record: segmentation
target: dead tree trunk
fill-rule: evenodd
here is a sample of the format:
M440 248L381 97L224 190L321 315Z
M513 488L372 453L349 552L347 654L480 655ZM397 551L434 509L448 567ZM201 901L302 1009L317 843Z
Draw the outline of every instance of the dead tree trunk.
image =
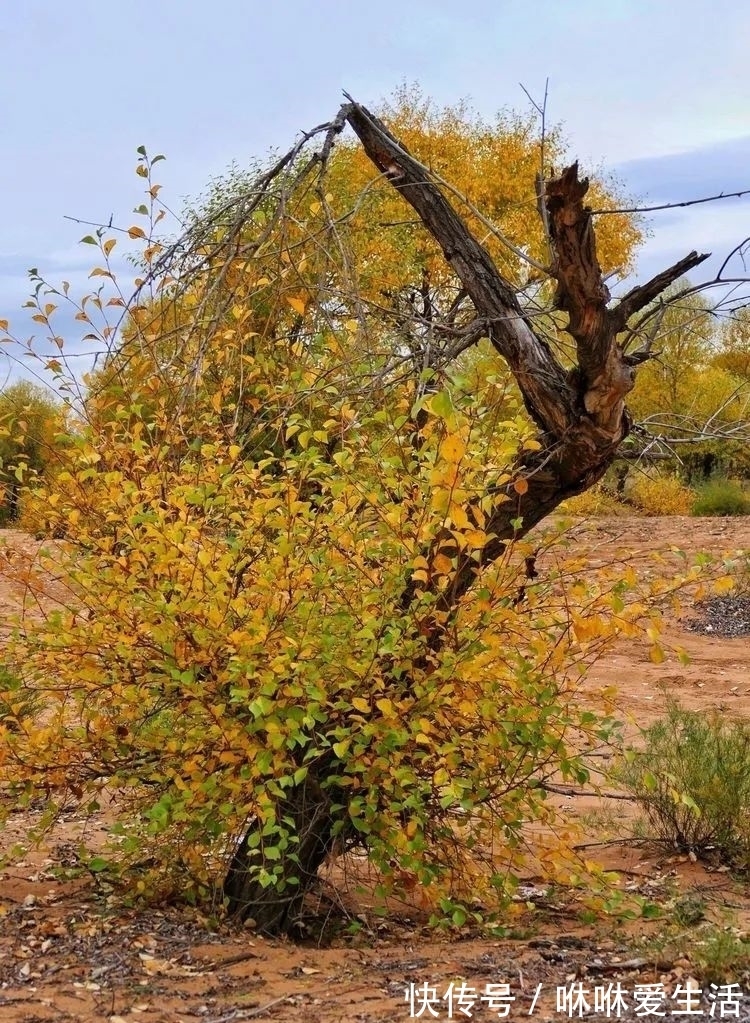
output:
M366 108L351 102L340 111L330 135L349 122L371 160L408 202L439 245L476 309L475 342L485 336L508 364L520 388L529 415L538 426L540 450L523 454L515 467L527 486L490 491L500 497L483 528L492 537L483 549L480 563L458 550L450 533L437 537L426 554L428 564L439 551L456 559L451 585L440 590L434 609L440 612L432 623L420 622L420 631L433 653L442 647L450 620L482 569L500 557L510 542L529 531L567 498L586 490L601 478L631 427L625 400L634 383L635 367L649 357L648 349L627 353L618 340L632 316L659 296L671 283L709 257L694 252L643 285L634 288L613 306L598 263L592 214L583 202L589 184L579 178L577 163L546 184L544 200L554 262L548 271L557 284L555 306L569 314L568 331L577 346L577 364L571 371L564 368L521 307L510 283L501 275L486 249L476 239L428 172ZM266 934L288 933L319 866L333 845L334 808L319 774L320 786L304 785L289 791L278 807L279 820L286 817L297 840L283 861L279 885L263 887L258 880L253 857L257 848L262 863L262 848L256 826L251 826L235 853L224 887L231 915L252 920ZM407 579L400 601L404 613L432 581Z
M433 547L458 558L451 585L441 593L438 610L452 612L473 583L479 571L502 555L509 541L525 534L569 497L586 491L602 477L631 428L625 400L634 385L635 367L649 357L648 349L627 353L618 340L633 315L647 306L676 280L709 257L694 252L612 304L597 258L592 213L583 203L589 179L579 179L577 162L564 170L560 177L546 182L544 198L553 262L548 271L557 284L554 307L569 314L567 330L575 342L578 364L570 371L562 366L521 307L510 283L501 275L486 249L477 241L424 166L414 159L378 118L357 103L351 103L345 115L369 157L418 214L463 285L485 327L484 335L507 363L521 391L529 415L538 426L540 450L522 455L516 468L528 485L522 496L509 485L484 528L493 538L484 548L480 563L457 550L449 535L437 538ZM401 604L406 609L418 588L409 582ZM433 645L441 645L437 634Z

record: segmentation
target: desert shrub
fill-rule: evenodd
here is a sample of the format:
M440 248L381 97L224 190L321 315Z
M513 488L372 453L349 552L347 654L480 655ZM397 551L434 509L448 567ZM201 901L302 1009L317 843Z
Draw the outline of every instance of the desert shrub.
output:
M725 721L717 714L709 715L684 709L675 701L669 701L666 716L643 731L643 748L629 751L615 772L616 779L634 794L655 837L700 855L712 850L736 866L747 867L750 855L750 829L747 822L750 811L750 722L742 720Z
M655 475L639 474L630 485L628 497L641 513L651 516L668 515L689 515L694 499L694 493L676 477L671 475Z
M692 514L696 516L721 516L744 515L750 514L750 496L737 481L724 478L714 478L699 488L697 498L692 505Z
M713 926L707 928L705 933L696 943L690 954L691 959L697 968L698 976L704 984L714 984L746 982L750 976L750 941L728 929L720 929Z
M600 484L587 491L565 501L561 508L565 513L578 516L607 516L620 514L628 510L607 487Z

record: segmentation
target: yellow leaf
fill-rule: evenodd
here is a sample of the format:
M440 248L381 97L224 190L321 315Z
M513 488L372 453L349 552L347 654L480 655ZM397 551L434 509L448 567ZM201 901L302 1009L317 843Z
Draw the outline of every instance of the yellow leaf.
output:
M455 464L459 462L465 453L466 447L461 438L455 435L450 435L445 438L440 447L440 453L442 458L449 463Z
M285 296L288 303L300 316L304 316L306 309L306 302L303 298L296 296Z
M384 716L388 716L394 714L394 707L391 700L387 698L382 698L376 701L376 706Z
M442 553L438 553L433 560L433 567L434 571L441 575L448 574L452 568L452 560Z
M527 480L523 478L514 481L513 488L517 494L522 495L526 494L529 488Z
M370 709L370 705L368 701L360 697L354 697L351 702L354 709L359 711L363 713L369 713Z
M143 229L137 225L133 225L128 230L128 234L131 239L145 239L147 236Z
M653 645L649 651L649 656L651 661L656 664L661 664L665 659L665 655L663 649L657 645Z
M452 524L458 529L463 530L470 528L470 523L466 512L462 506L453 502L449 507L449 512Z
M481 530L472 529L465 532L464 534L464 538L467 545L475 549L480 549L484 547L488 538L486 533Z
M105 256L109 256L112 251L116 245L116 239L109 239L103 243L103 249Z

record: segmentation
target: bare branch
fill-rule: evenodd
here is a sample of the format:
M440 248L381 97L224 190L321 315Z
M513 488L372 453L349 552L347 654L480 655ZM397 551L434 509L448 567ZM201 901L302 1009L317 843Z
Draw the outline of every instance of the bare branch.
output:
M545 81L544 97L541 105L536 102L523 84L518 83L539 115L541 131L540 146L540 166L535 178L535 187L538 212L542 221L548 252L548 258L552 261L553 253L548 212L545 201L545 153L546 131L546 114L549 84L549 77Z
M644 284L634 288L623 297L611 312L617 333L624 329L630 317L648 305L678 279L710 257L710 253L706 254L699 254L694 251Z
M739 198L750 194L750 189L727 193L723 192L713 196L680 202L674 202L651 206L591 210L592 216L597 216L617 214L628 214L652 212L693 206L735 197Z

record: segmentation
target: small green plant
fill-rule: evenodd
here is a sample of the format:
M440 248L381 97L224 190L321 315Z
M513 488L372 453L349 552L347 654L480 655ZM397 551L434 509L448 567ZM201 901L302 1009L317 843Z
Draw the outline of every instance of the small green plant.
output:
M705 483L699 488L697 498L692 507L692 515L697 516L721 516L744 515L750 514L750 496L737 481L717 477Z
M750 975L750 942L730 929L710 927L705 937L698 941L691 953L691 959L695 964L702 983L707 984L718 984L730 982L746 982Z
M750 866L750 829L747 823L750 812L750 723L743 720L724 721L718 714L708 716L682 708L676 701L668 701L666 718L653 724L642 733L644 744L641 750L629 750L615 772L616 779L633 793L644 813L651 835L676 847L700 855L711 852L740 869Z
M750 974L750 942L743 934L727 924L719 925L715 922L694 920L687 922L675 919L674 923L667 922L661 931L644 934L636 943L637 953L656 963L671 963L680 958L688 958L691 964L691 972L705 989L711 984L737 983L746 984Z
M684 927L690 927L702 922L705 918L706 914L706 900L697 895L687 894L676 899L672 908L672 915L676 923Z

